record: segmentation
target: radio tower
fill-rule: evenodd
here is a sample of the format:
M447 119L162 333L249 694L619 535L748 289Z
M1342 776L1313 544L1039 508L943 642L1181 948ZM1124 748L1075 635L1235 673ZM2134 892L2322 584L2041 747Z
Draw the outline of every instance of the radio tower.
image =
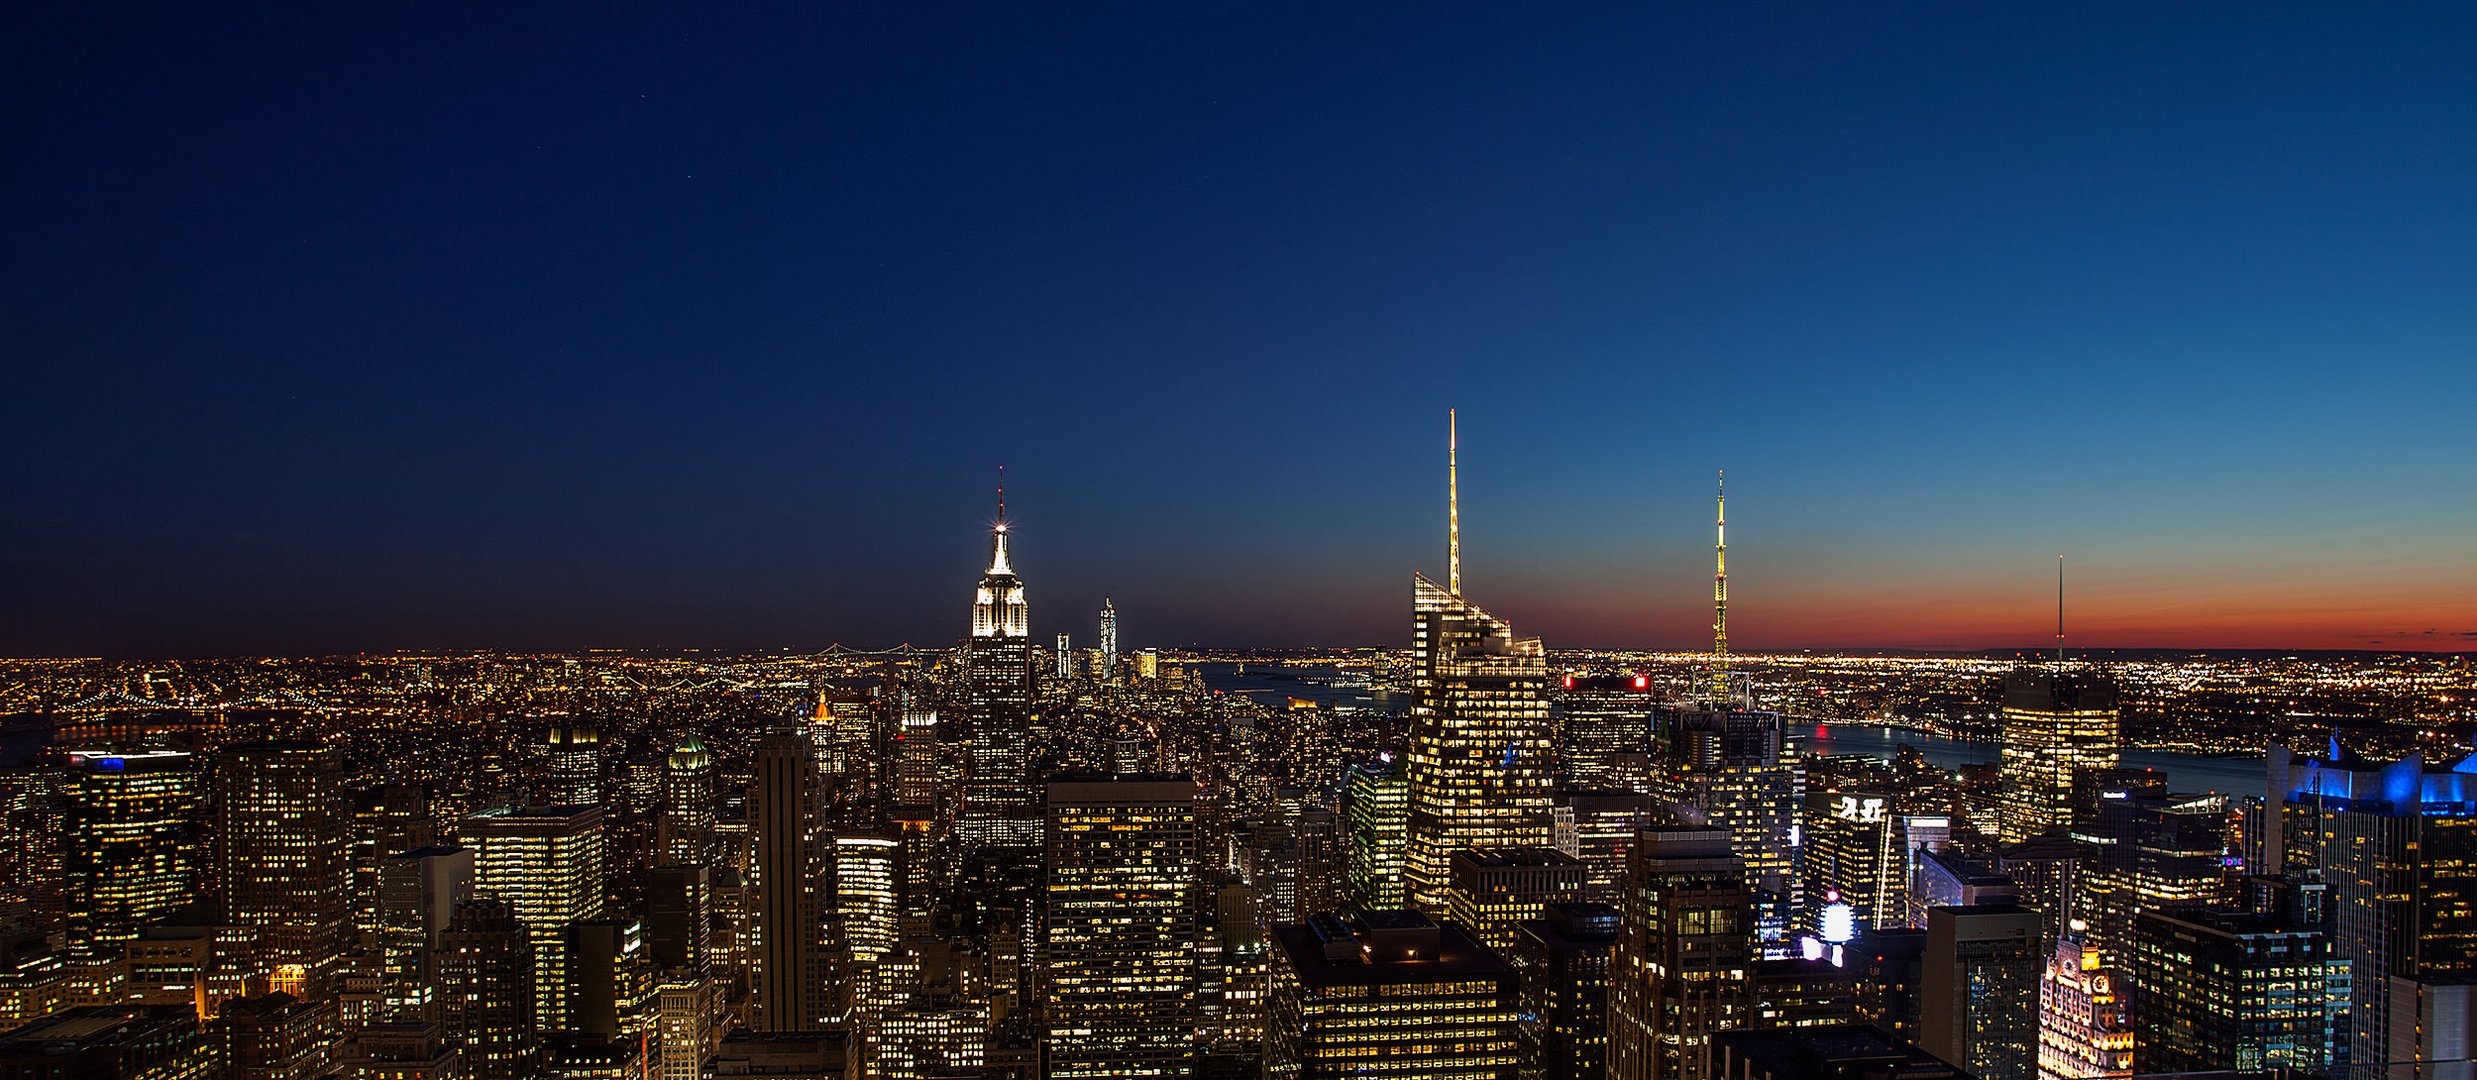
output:
M1716 531L1716 570L1714 592L1715 615L1713 653L1713 684L1716 701L1725 708L1729 699L1728 670L1729 651L1726 632L1727 590L1725 547L1725 470L1718 474L1716 489L1718 493Z

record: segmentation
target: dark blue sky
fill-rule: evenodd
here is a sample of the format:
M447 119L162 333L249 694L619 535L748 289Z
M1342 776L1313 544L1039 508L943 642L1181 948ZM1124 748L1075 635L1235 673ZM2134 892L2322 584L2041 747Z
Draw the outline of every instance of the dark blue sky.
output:
M1468 592L1554 644L1692 645L1707 635L1711 471L1731 473L1734 636L1743 646L2014 645L2048 634L2053 555L2072 553L2082 639L2094 643L2336 646L2477 641L2477 7L2203 5L1609 6L1254 5L634 12L422 6L20 12L0 41L8 259L0 267L0 653L219 654L429 647L794 646L948 640L961 633L1003 462L1038 632L1088 639L1101 594L1116 596L1129 644L1360 643L1405 638L1409 572L1441 570L1443 410L1462 408Z

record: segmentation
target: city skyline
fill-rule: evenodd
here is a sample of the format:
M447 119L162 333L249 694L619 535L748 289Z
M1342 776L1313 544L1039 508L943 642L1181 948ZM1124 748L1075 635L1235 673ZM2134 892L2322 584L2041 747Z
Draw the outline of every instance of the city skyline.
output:
M0 350L20 360L0 405L0 452L25 463L0 488L0 655L294 655L418 648L796 648L952 641L952 582L977 547L990 471L1007 464L1044 630L1090 635L1102 596L1120 604L1130 645L1361 645L1404 641L1393 580L1443 570L1432 532L1434 416L1464 409L1470 574L1502 616L1554 646L1694 647L1704 639L1709 479L1725 467L1740 498L1731 638L1739 648L2028 648L2047 640L2049 560L2073 557L2075 646L2467 650L2477 646L2477 506L2457 404L2477 393L2477 220L2477 15L2460 8L2222 14L2125 9L1486 13L1416 22L1385 12L857 12L589 21L529 10L480 28L399 13L124 20L66 10L29 20L6 109L29 167L0 177L26 257L0 270Z

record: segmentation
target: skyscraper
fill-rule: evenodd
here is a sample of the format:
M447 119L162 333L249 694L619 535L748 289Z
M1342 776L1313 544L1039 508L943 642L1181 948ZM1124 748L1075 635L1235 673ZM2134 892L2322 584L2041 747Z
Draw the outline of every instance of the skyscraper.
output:
M941 743L939 717L933 709L904 709L895 757L895 806L918 812L934 810L941 804Z
M1602 1080L1606 1075L1608 1040L1608 981L1614 949L1621 932L1622 919L1618 909L1601 903L1554 903L1546 906L1543 919L1520 924L1507 955L1519 978L1523 1016L1521 1075L1527 1080Z
M440 938L432 963L438 985L441 1028L462 1053L464 1074L474 1080L532 1080L541 1051L536 1019L535 961L531 936L509 902L482 896L460 906Z
M1460 561L1455 438L1449 433L1449 586L1443 587L1415 574L1411 725L1406 772L1409 788L1405 874L1410 904L1435 915L1447 909L1451 852L1465 848L1551 846L1551 768L1545 651L1538 638L1515 638L1510 625L1465 600L1459 593Z
M1551 697L1559 734L1556 750L1558 776L1565 785L1580 788L1644 791L1649 789L1651 725L1656 693L1645 675L1597 676L1565 676Z
M1633 851L1621 904L1621 933L1610 977L1610 1079L1620 1080L1701 1080L1705 1077L1706 1045L1711 1034L1746 1023L1752 1013L1753 905L1743 866L1733 854L1730 834L1720 829L1644 829Z
M2390 1080L2387 1068L2444 1062L2471 1055L2461 1041L2477 1020L2469 1010L2467 976L2477 969L2477 756L2448 767L2429 767L2417 754L2389 764L2366 761L2334 741L2326 758L2297 763L2291 751L2275 745L2269 752L2270 794L2283 803L2272 848L2280 852L2274 871L2317 872L2332 894L2334 951L2350 965L2352 1034L2347 1066L2355 1080Z
M1809 905L1809 932L1825 929L1816 916L1836 903L1848 905L1853 930L1906 924L1908 913L1901 902L1905 860L1900 815L1891 812L1891 796L1854 791L1812 791L1807 799L1803 861L1804 893ZM1824 933L1825 940L1830 941L1836 934Z
M1920 1047L1984 1080L2033 1080L2036 1074L2040 977L2045 965L2043 954L2044 923L2040 912L2011 904L1930 908L1921 989Z
M68 780L65 789L64 899L70 943L74 947L104 945L134 937L138 927L189 902L196 884L196 840L200 806L199 780L191 754L166 750L122 752L86 748L67 753Z
M2318 919L2300 920L2275 914L2184 909L2147 909L2136 915L2128 969L2140 998L2134 1009L2134 1062L2147 1073L2288 1068L2310 1075L2324 1075L2346 1041L2349 967L2332 953L2330 937Z
M600 805L603 801L601 734L597 725L590 720L569 717L556 720L546 732L542 748L547 767L550 800L553 804L579 806Z
M904 981L897 953L901 872L899 839L891 832L875 830L840 831L832 837L834 922L837 927L835 960L857 1021L870 1024L897 1005L907 992L898 985Z
M2004 840L2016 843L2072 823L2076 789L2086 771L2117 767L2120 744L2116 687L2101 673L2041 666L2018 668L2006 677L2003 692L2004 733L2001 772L2000 826Z
M340 956L351 917L341 761L335 749L319 742L288 741L229 744L218 753L217 838L228 919L235 925L252 928L259 968L277 973L280 984L299 994L305 977L322 982Z
M1116 682L1120 675L1117 615L1112 599L1105 596L1099 617L1098 637L1104 681Z
M748 1026L755 1031L796 1032L820 1030L827 1015L823 931L827 864L821 845L817 810L820 784L811 740L800 734L774 734L763 737L755 754L755 777L747 800L753 846L748 882L747 951L752 971Z
M1025 588L1008 561L1008 530L1001 487L998 522L993 526L993 556L975 592L971 630L961 649L964 670L965 714L969 729L971 765L960 829L961 840L969 847L1034 847L1041 841L1031 763L1031 730L1035 672Z
M1758 709L1714 707L1667 712L1662 717L1676 797L1700 816L1705 823L1730 833L1733 851L1746 872L1755 905L1755 934L1771 953L1781 953L1807 903L1802 889L1801 846L1795 843L1804 809L1806 779L1803 763L1783 748L1784 724L1779 712Z
M380 866L378 876L378 923L384 1016L389 1019L409 1022L437 1020L436 981L431 963L441 936L461 905L471 898L475 878L473 850L450 846L421 848L396 854Z
M704 743L693 734L683 737L665 760L660 826L663 864L677 866L712 866L718 861L719 851L716 842L714 761Z
M570 1026L568 929L572 924L602 917L607 887L603 812L599 806L541 806L485 810L465 818L466 839L477 849L475 894L505 900L527 933L534 960L534 1017L546 1030Z
M1347 862L1352 906L1358 910L1389 910L1401 908L1406 902L1403 879L1407 840L1408 787L1400 765L1388 754L1381 759L1353 766L1347 773L1343 810L1347 835Z
M1199 860L1195 782L1185 775L1091 775L1056 776L1046 784L1046 881L1041 950L1050 1078L1184 1076L1188 1073L1197 1023L1197 924L1194 892Z

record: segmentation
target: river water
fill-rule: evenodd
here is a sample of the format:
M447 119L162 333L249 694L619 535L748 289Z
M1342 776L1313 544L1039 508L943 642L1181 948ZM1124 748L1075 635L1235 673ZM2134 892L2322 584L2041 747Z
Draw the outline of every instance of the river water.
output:
M1860 754L1890 759L1900 745L1915 746L1929 762L1948 768L1999 760L2001 751L1999 744L1966 742L1908 730L1870 725L1828 724L1793 724L1786 733L1810 755ZM2133 749L2121 751L2122 765L2164 771L2171 793L2219 792L2235 796L2263 796L2267 785L2266 763L2258 756L2205 756Z
M1290 668L1262 665L1244 669L1227 661L1196 664L1210 688L1247 696L1278 707L1290 696L1331 706L1396 709L1408 706L1402 697L1379 697L1362 688L1331 686L1328 681L1348 677L1330 668ZM1945 768L1999 760L1999 744L1967 742L1908 730L1871 725L1793 723L1786 734L1808 754L1862 754L1890 760L1901 744L1916 746L1927 760ZM2156 769L2166 773L2172 793L2220 792L2234 796L2262 796L2267 785L2264 760L2257 756L2222 757L2127 749L2120 754L2124 766Z

